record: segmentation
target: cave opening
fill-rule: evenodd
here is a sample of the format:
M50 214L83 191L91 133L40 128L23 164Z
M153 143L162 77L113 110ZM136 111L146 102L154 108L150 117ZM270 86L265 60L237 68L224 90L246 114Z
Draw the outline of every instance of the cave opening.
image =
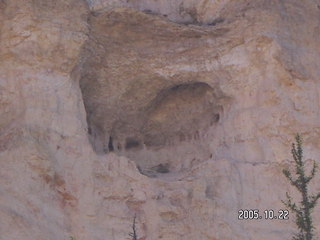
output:
M90 95L93 91L83 84L81 89L83 92L88 122L88 135L91 143L95 151L99 154L106 154L110 152L125 156L136 162L140 170L150 176L158 174L162 174L174 171L178 171L191 165L194 159L203 159L208 158L211 154L208 147L208 143L203 141L203 137L208 130L219 123L223 110L219 101L219 97L216 90L208 84L203 82L188 82L176 84L160 89L153 89L155 93L146 102L142 107L140 102L134 102L131 96L127 94L126 99L119 104L112 105L112 101L101 101L110 99L114 96L101 96L101 100L96 97ZM134 109L129 112L128 109Z

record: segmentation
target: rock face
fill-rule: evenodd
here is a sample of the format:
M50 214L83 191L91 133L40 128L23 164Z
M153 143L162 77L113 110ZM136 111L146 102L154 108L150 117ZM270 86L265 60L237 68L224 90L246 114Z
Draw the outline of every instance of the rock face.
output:
M267 209L279 210L285 208L281 202L287 191L295 193L281 173L283 168L291 166L290 145L296 132L303 134L306 160L318 160L320 142L319 103L320 50L319 39L320 1L288 1L240 0L211 1L179 0L175 1L63 0L0 0L0 239L38 240L49 239L68 239L73 236L80 240L128 239L135 214L139 240L217 239L288 239L294 231L294 214L290 213L289 220L238 220L238 210L243 209L259 209L261 214ZM320 191L317 178L310 190ZM314 213L314 222L320 222L318 207Z
M214 70L205 70L195 71L190 64L194 57L204 58L211 38L221 35L227 30L205 29L177 25L160 18L133 10L123 9L118 9L90 17L91 28L90 37L82 52L81 73L80 83L86 108L91 142L97 153L101 154L114 151L127 156L139 163L140 167L153 167L158 164L168 164L171 168L180 169L195 158L209 158L210 152L207 140L202 143L202 137L209 132L216 128L225 105L229 102L230 98L223 94L220 88L218 78L212 77ZM178 148L181 154L176 153ZM183 154L188 147L188 152Z

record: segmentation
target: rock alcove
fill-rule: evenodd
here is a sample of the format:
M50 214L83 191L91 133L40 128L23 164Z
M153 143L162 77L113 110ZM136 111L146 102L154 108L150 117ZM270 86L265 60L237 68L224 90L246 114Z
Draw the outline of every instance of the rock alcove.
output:
M162 19L156 19L143 13L125 13L119 12L95 14L91 16L90 22L92 34L82 52L80 67L80 85L87 114L88 134L91 143L96 153L102 155L111 152L126 156L136 162L141 171L150 176L159 173L172 172L188 169L196 162L208 159L212 153L209 149L208 142L204 140L208 132L215 128L221 119L223 108L222 101L225 97L219 89L219 83L205 76L203 82L201 75L183 71L168 75L161 73L167 66L163 65L161 58L177 61L180 56L176 49L175 42L180 37L179 44L191 48L195 33L197 36L197 44L201 44L198 32L186 28L183 35L179 37L173 32L165 31L166 26ZM149 58L148 51L159 51L158 58L154 59ZM144 40L138 33L143 30Z
M101 108L109 109L102 117L97 109L91 109L90 97L85 98L85 104L88 115L87 117L89 125L88 130L88 134L93 147L98 154L106 154L110 152L114 152L128 157L136 162L142 172L159 172L163 173L188 167L197 159L209 157L210 153L203 138L208 130L213 127L219 122L222 111L222 107L217 104L218 101L213 89L208 84L201 82L180 84L158 91L155 97L148 102L144 106L140 106L129 98L126 102L132 106L124 104L122 108L115 106L104 106L103 102ZM131 107L136 110L129 112L126 110ZM184 158L177 158L183 154Z

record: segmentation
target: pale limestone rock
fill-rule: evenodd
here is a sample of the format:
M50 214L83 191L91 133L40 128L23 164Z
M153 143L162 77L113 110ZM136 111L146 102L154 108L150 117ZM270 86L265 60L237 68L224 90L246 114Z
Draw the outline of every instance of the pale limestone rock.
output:
M237 219L239 209L260 209L261 215L265 209L281 210L286 190L298 198L280 171L285 167L292 167L290 147L295 131L302 132L305 142L305 154L309 164L319 156L319 89L320 63L319 29L320 1L234 1L165 1L41 0L0 0L0 239L38 240L49 239L68 239L73 236L80 240L128 239L135 213L140 240L219 239L288 239L294 231L293 213L288 221L273 220L243 221ZM319 207L314 211L315 223L320 222ZM311 190L319 190L319 178L311 185ZM151 140L146 137L149 133L153 134ZM149 144L156 139L160 144ZM118 144L122 144L122 150L117 150Z

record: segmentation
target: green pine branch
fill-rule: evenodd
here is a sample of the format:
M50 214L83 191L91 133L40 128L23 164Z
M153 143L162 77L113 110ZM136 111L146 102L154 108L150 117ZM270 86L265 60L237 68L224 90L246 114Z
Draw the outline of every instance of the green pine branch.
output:
M317 170L317 166L318 167L316 163L317 162L313 162L313 166L311 171L310 176L305 178L305 182L308 183L313 179Z
M320 197L320 193L314 195L310 195L308 191L308 186L309 182L313 179L317 171L317 165L314 161L312 169L308 177L305 172L303 156L302 138L298 133L295 137L295 143L292 143L292 147L291 151L293 159L295 163L295 172L298 178L294 179L291 173L288 169L284 169L283 172L284 176L289 180L290 184L296 188L300 192L302 199L299 206L295 203L293 201L290 195L286 193L287 201L282 201L285 206L295 213L296 223L299 233L295 234L292 239L295 240L314 240L313 236L313 232L314 228L311 214L313 209L316 205Z
M292 177L292 176L289 170L285 169L284 168L283 173L293 186L294 186L299 190L301 187L299 181L299 179L294 180Z
M309 208L312 209L315 207L317 202L320 197L320 193L318 193L318 194L314 196L315 195L311 196L310 197L310 203Z

